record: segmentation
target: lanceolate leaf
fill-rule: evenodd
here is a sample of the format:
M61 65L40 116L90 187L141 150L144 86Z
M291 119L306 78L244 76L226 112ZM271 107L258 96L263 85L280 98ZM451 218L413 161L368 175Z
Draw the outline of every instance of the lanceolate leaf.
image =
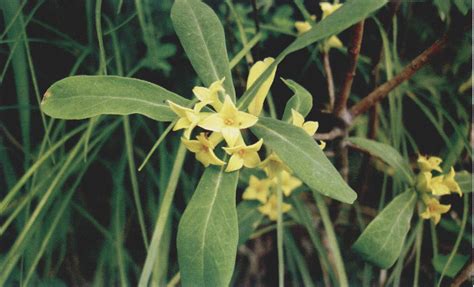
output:
M410 227L410 223L413 213L417 197L417 193L412 190L408 190L394 198L392 202L384 208L381 212L367 227L355 243L352 248L366 260L384 269L391 267L400 255L405 239Z
M285 57L294 52L304 48L318 41L328 38L329 36L337 34L350 27L356 23L367 17L372 13L386 4L388 0L348 0L342 7L326 18L318 23L309 31L300 36L281 53L259 78L245 93L239 101L239 106L242 110L246 109L258 90L260 86L268 77L273 69L285 59Z
M414 176L408 162L401 156L399 152L392 147L386 144L381 143L376 141L364 138L358 137L350 137L346 140L348 141L357 147L376 157L380 159L390 166L394 168L397 173L402 176L404 180L408 183L412 183Z
M238 223L235 203L238 172L226 173L223 167L210 166L206 169L191 200L188 205L179 223L177 238L178 258L183 286L228 286L233 272L236 256L238 241Z
M327 158L314 140L301 128L282 121L262 117L251 129L256 136L264 139L264 143L274 151L306 185L325 195L346 203L351 203L356 199L357 195L347 184L341 177L338 172Z
M463 193L471 193L472 191L472 174L467 171L459 171L461 172L456 172L455 179L459 185Z
M225 76L224 88L235 102L235 92L231 75L226 47L224 30L218 17L212 9L204 3L199 0L176 0L172 8L171 17L175 30L186 53L193 67L204 84L208 86L213 82L221 79Z
M61 80L53 84L46 92L42 101L41 106L42 111L51 117L63 119L84 119L104 114L115 115L141 114L158 121L171 121L177 117L168 106L166 101L169 100L181 105L187 105L190 101L157 85L141 80L115 76L73 76Z
M290 120L292 115L291 110L294 109L305 117L308 115L312 108L313 104L313 98L311 94L303 87L297 83L291 80L286 80L282 79L285 84L295 93L288 101L285 108L282 120L286 121Z

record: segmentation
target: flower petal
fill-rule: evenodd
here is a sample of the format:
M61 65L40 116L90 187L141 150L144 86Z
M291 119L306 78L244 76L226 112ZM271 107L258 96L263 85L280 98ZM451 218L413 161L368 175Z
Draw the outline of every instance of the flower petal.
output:
M304 123L302 127L308 135L313 136L316 132L319 126L319 123L315 121L306 121L308 122Z
M269 91L274 79L276 71L276 66L269 76L262 84L259 88L254 98L249 105L248 110L251 114L257 116L261 113L263 106L264 101ZM274 62L273 58L268 57L261 61L256 62L250 69L249 74L247 81L247 89L249 89L265 70Z
M299 35L300 35L307 32L307 31L311 30L312 27L310 23L305 21L296 21L294 25Z
M240 131L238 128L230 127L223 127L221 131L222 134L229 147L233 147L237 141L240 136L241 136Z
M221 114L215 113L199 121L198 125L203 128L207 130L218 132L222 132L221 131L225 125L224 121L220 115Z
M192 110L174 103L173 102L168 100L169 101L167 101L169 105L171 110L180 117L186 117L186 111L191 111L192 113Z
M246 147L246 151L254 151L256 152L260 150L263 144L263 139L261 139L255 143L251 145Z
M174 131L182 129L187 128L190 126L191 122L185 117L180 117L182 118L179 118L175 125L174 124L173 131Z
M248 113L243 112L239 111L237 117L236 121L237 119L239 126L239 128L242 129L248 128L254 125L255 125L258 120L258 117L255 116Z
M343 43L342 42L338 37L334 35L329 38L326 43L329 48L339 48L343 47Z
M261 161L259 156L257 152L251 151L246 151L243 156L243 163L245 167L249 168L253 168L257 167L260 163Z
M198 86L194 87L192 91L197 98L202 102L208 101L209 99L210 90L208 88L204 87L203 87Z
M230 159L227 166L225 171L228 172L230 172L241 169L243 165L243 160L240 156L236 155L232 155Z
M183 137L181 139L183 143L186 147L189 150L194 153L196 153L200 151L202 147L202 145L199 141L195 140L189 140Z
M297 111L293 109L291 109L292 117L292 124L298 127L302 127L304 122L304 117Z

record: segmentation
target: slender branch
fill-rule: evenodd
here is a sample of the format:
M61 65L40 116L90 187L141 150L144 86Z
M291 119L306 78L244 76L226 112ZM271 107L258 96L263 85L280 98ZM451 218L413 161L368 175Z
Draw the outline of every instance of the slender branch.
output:
M395 77L378 87L368 95L356 104L350 109L350 114L352 119L365 112L388 95L389 92L405 81L413 76L417 71L423 67L436 55L445 47L448 41L448 37L446 34L439 39L418 56L397 75Z
M336 127L329 132L327 133L319 133L314 135L313 138L317 140L333 140L339 137L343 137L345 134L344 130L338 127Z
M326 76L328 89L329 101L329 110L332 111L334 107L335 97L335 93L333 77L330 61L329 56L329 51L325 51L321 54L323 54L323 63L324 69Z
M350 46L348 50L349 56L349 63L344 82L335 103L334 114L344 117L344 114L347 113L347 103L350 93L352 86L353 80L356 73L356 68L361 46L363 36L364 28L364 20L353 26L353 35L352 40Z
M474 264L472 256L471 257L470 259L465 266L460 272L454 279L450 286L452 287L456 287L460 286L465 282L472 276L474 275Z

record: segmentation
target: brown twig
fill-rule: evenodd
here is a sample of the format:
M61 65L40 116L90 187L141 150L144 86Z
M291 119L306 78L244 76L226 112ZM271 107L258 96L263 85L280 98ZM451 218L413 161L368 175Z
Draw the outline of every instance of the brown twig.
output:
M313 138L317 140L333 140L339 137L341 137L345 135L345 131L338 127L336 127L329 132L327 133L319 133L314 135Z
M329 51L324 51L322 54L323 58L323 62L324 70L326 75L328 91L329 99L329 110L332 111L334 107L335 97L335 92L333 76L330 61L329 55Z
M347 112L347 103L350 93L352 86L353 80L356 73L356 68L361 46L363 36L364 28L364 20L353 26L353 35L351 43L348 50L349 56L349 63L345 78L342 87L338 96L335 103L334 113L343 119L344 119Z
M446 34L439 39L418 56L397 75L395 77L378 87L368 95L356 104L350 109L350 115L352 119L363 113L364 113L378 102L385 98L388 94L391 91L403 82L412 77L417 71L423 67L436 55L445 47L448 41L448 37Z
M460 286L465 282L472 276L474 275L474 264L472 256L471 256L470 260L467 262L465 266L453 280L453 281L450 286L452 287L456 287Z

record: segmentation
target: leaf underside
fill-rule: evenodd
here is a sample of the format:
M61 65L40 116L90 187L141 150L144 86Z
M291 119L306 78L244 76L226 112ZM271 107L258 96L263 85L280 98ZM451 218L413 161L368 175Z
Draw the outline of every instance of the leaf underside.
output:
M413 190L409 190L394 198L368 226L354 244L351 248L358 253L366 260L384 269L391 267L400 255L408 232L410 227L410 222L414 211L417 195Z
M251 128L252 132L258 137L264 139L264 143L273 150L290 169L309 187L325 195L340 201L351 204L357 198L357 194L350 188L324 154L313 138L308 135L303 129L282 121L269 118L261 117L255 126Z
M178 258L183 286L228 286L234 269L238 242L238 223L235 200L238 176L238 172L226 173L223 167L210 166L206 168L192 198L187 206L179 224L177 238Z
M172 112L167 103L168 99L169 100L181 105L186 105L190 102L186 99L159 86L146 81L130 78L115 76L73 76L61 80L53 84L47 91L44 96L41 106L42 111L48 115L55 118L74 120L85 119L104 114L113 115L120 115L141 114L157 121L173 121L177 116Z

